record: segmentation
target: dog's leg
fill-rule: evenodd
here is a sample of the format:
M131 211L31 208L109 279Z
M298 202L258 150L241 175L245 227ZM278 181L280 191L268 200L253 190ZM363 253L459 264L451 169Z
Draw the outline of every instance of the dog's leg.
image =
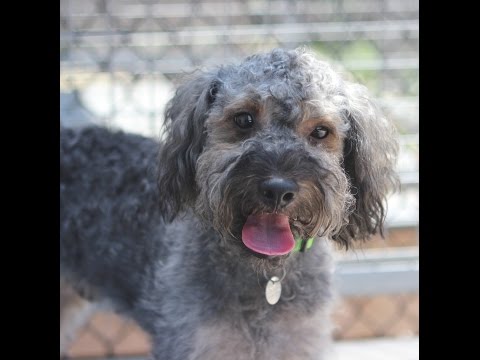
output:
M69 345L74 338L76 331L86 323L90 316L94 311L96 306L93 303L86 300L79 296L72 286L62 279L60 281L60 357L65 356L67 350Z

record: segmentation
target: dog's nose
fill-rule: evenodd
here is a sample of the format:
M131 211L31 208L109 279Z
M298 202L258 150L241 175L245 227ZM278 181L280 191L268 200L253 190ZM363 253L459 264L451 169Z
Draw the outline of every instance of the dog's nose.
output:
M270 205L274 205L276 209L277 208L285 207L287 205L294 199L295 195L298 191L298 185L294 181L287 179L275 177L263 181L260 185L260 190L262 197L263 201Z

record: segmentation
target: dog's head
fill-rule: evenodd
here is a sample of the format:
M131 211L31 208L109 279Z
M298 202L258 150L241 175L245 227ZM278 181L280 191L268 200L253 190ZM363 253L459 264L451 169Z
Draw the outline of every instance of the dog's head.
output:
M283 255L291 252L295 240L319 236L329 237L347 246L354 239L365 239L382 229L385 213L384 201L387 193L397 182L393 171L397 150L393 127L381 114L363 86L345 81L328 65L302 50L289 51L277 49L269 53L250 56L239 65L223 66L209 72L198 72L179 88L166 110L166 141L161 151L159 185L163 200L162 209L166 219L172 220L177 214L188 208L193 208L196 214L219 232L224 239L234 239L257 253L268 255Z

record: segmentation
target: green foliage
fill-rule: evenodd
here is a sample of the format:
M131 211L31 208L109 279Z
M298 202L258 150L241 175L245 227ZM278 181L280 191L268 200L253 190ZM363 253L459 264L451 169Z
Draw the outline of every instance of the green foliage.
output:
M385 72L382 69L382 53L373 40L358 40L356 41L322 42L318 41L312 42L308 45L320 58L337 63L344 67L352 76L354 80L367 86L373 94L378 95L387 94L401 96L418 96L418 69L388 69L388 79ZM402 80L396 82L398 87L394 88L390 87L394 78Z

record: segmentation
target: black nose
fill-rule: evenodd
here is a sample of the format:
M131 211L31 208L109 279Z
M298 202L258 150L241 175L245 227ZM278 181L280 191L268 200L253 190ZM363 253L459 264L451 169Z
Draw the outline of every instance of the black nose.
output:
M263 200L267 205L272 205L276 208L280 208L284 207L290 203L294 199L295 195L298 191L298 185L294 181L281 178L275 177L263 181L260 185L260 192Z

